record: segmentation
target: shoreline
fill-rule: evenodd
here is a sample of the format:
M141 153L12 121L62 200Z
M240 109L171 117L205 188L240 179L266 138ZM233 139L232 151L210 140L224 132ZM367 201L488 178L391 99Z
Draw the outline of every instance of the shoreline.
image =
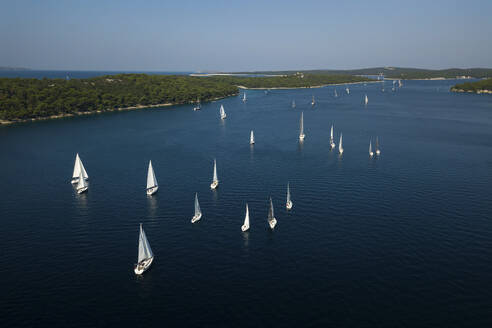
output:
M352 82L340 83L326 84L314 86L300 87L277 87L265 88L267 87L259 88L250 88L245 86L239 85L236 86L240 89L247 90L286 90L299 89L303 89L320 88L328 86L347 85L351 84L372 83L379 83L382 81L361 81L357 82Z
M483 89L477 90L467 90L463 89L451 88L451 92L466 93L484 94L492 94L492 90Z
M107 113L122 111L128 111L140 109L145 109L163 107L168 107L178 105L182 105L193 104L191 103L162 103L164 104L144 105L139 105L109 109L101 110L89 111L70 113L66 113L48 116L23 119L9 120L0 120L0 126L5 125L9 125L17 123L23 123L40 121L64 118L76 117L80 116ZM205 102L211 102L222 99L238 95L236 94L238 93L220 97L213 98Z

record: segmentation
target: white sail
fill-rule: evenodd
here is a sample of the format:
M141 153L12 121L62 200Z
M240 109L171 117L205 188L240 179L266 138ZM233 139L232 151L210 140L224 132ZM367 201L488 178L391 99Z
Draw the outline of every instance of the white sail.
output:
M195 214L194 212L195 217L197 217L202 214L201 211L198 199L197 192L195 195Z
M350 91L348 87L346 89L346 93L349 94L350 94Z
M82 172L80 172L79 179L78 178L77 188L76 188L78 191L83 189L87 187L87 183L85 179L84 180Z
M339 152L341 153L343 152L342 139L342 134L340 134L339 147Z
M380 151L378 137L376 137L376 142L375 146L376 154L379 155L380 155Z
M142 226L142 224L140 224L139 242L138 253L138 260L139 264L142 261L153 257L153 254L149 243L147 239L146 235Z
M214 162L213 177L213 182L218 182L217 169L216 165L216 161L214 158Z
M157 187L158 185L154 172L151 161L149 161L148 173L147 178L147 189L154 188L152 187Z
M246 231L250 228L250 224L249 211L248 205L246 202L246 212L244 222L242 228L241 226L242 231Z
M372 157L373 152L372 151L372 143L370 139L369 149L369 153Z
M292 108L296 108L296 104L294 99L292 102L292 106L291 104Z
M315 105L315 101L314 96L313 94L312 99L311 105L314 106Z
M368 104L368 99L367 95L365 95L365 99L364 100L365 104Z
M220 110L220 115L221 119L225 119L227 115L226 115L223 105L221 105Z
M268 215L268 221L270 222L274 220L275 219L273 205L272 199L270 196L270 205Z
M88 179L88 175L82 162L80 158L78 153L77 152L74 166L72 178L74 179L79 178L80 174L81 172L82 174L82 176L86 179Z
M243 98L243 102L246 102L247 98L246 99L246 94L244 91Z
M301 112L300 125L300 130L299 137L301 140L304 139L305 136L304 131L303 116L303 112Z
M338 97L337 91L335 88L334 93L334 97Z
M291 202L291 198L290 189L289 183L288 182L287 189L287 203Z
M253 130L251 130L250 135L250 144L254 144L255 142L254 134Z
M333 126L332 124L330 134L330 141L333 142L334 141Z

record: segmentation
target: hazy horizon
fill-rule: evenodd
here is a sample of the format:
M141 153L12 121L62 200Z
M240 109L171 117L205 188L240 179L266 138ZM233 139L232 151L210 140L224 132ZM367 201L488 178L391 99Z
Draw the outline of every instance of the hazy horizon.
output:
M492 45L486 32L492 29L492 20L487 18L492 9L492 2L482 1L459 2L455 1L420 1L402 4L391 1L370 2L356 1L350 3L318 1L294 2L288 1L263 3L259 1L239 2L217 1L211 4L194 1L149 1L143 4L126 1L59 2L50 0L5 2L0 17L0 40L2 47L0 54L0 67L23 67L35 70L144 71L244 71L332 69L354 69L374 67L406 67L430 69L461 68L492 68Z

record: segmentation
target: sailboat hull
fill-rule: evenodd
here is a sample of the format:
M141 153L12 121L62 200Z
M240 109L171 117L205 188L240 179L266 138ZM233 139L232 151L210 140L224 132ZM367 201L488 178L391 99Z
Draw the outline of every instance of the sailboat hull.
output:
M142 274L149 269L153 261L154 257L153 257L143 260L136 265L134 269L134 271L136 275L140 275Z
M79 177L74 177L76 178L72 178L71 183L73 184L77 184L79 180ZM85 178L86 181L89 179Z
M272 231L275 227L277 223L277 222L276 218L274 218L270 220L269 219L269 223L268 221L270 229L272 229Z
M334 144L336 143L332 142L330 144L331 149L334 149L336 145Z
M87 185L86 187L85 187L78 189L77 188L77 193L80 194L81 194L87 191L88 189Z
M249 225L244 225L241 227L241 231L244 232L248 231L250 229Z
M293 205L292 201L288 201L286 204L286 208L289 210L292 209Z
M191 219L191 223L194 223L200 220L202 216L202 213L199 214L192 217L194 218Z
M376 150L376 155L380 155L380 150Z
M212 190L217 188L219 184L218 181L213 181L210 186L210 187Z
M299 140L303 141L305 138L305 134L301 134L300 136L299 134Z
M149 188L146 191L147 195L150 196L154 194L158 191L158 186L153 187Z

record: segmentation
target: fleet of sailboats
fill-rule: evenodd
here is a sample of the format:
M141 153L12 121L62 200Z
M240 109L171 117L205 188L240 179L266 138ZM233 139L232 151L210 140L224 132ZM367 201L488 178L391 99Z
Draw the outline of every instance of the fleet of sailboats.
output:
M199 203L197 193L195 194L194 211L194 215L192 219L191 218L191 223L194 223L200 220L202 216L202 214Z
M225 112L224 107L222 104L220 107L220 115L221 119L225 119L227 116Z
M299 140L302 141L304 140L305 136L304 131L303 116L303 112L301 112L300 123L300 127Z
M81 159L80 158L78 152L76 155L72 177L71 183L74 184L78 183L81 176L86 180L89 178Z
M288 182L287 189L286 206L286 207L288 210L292 209L293 205L291 198L290 190L290 186Z
M251 130L250 135L250 145L256 144L255 143L254 133L253 130Z
M140 275L147 271L153 262L154 256L142 225L141 223L140 226L139 238L138 247L138 261L134 268L135 274Z
M214 159L213 177L212 184L211 182L210 188L212 189L216 189L218 187L219 183L219 181L217 175L216 159Z
M270 205L268 213L268 222L270 229L274 229L277 223L277 221L274 215L274 211L272 199L270 196Z
M244 232L248 231L250 227L250 223L249 212L248 204L246 202L246 212L243 225L241 227L242 232Z
M150 196L154 194L158 191L158 185L156 177L153 169L151 159L149 162L147 178L147 182L146 193Z

